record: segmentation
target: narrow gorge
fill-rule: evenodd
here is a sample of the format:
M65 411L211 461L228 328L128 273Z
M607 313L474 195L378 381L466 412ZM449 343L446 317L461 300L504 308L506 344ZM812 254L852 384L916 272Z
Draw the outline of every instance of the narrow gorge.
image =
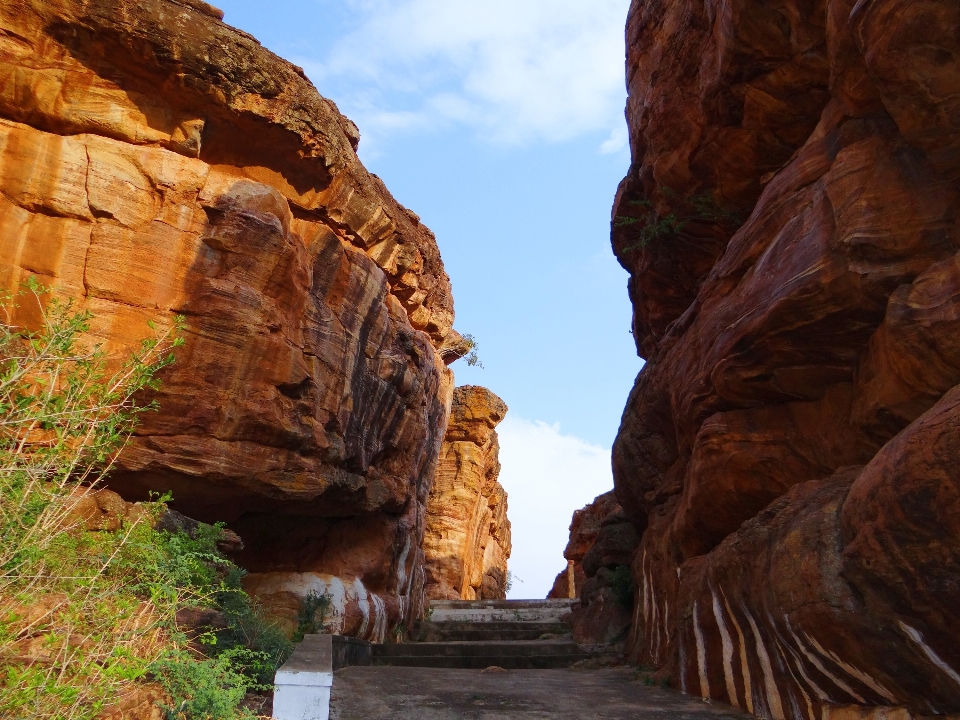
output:
M145 414L98 492L76 502L85 529L116 532L138 502L169 492L171 509L202 523L223 523L222 549L243 572L242 587L289 637L302 630L305 603L326 598L319 632L372 642L389 664L491 671L487 686L512 671L616 671L617 689L641 698L640 676L678 713L704 704L712 714L786 720L902 720L960 716L960 4L953 0L632 0L626 20L626 107L631 164L612 201L612 251L629 277L633 343L644 364L627 399L612 451L613 489L576 512L549 599L508 602L513 535L499 459L508 403L483 386L456 384L451 364L471 353L474 340L455 331L453 291L434 235L357 157L361 133L297 66L267 50L203 0L5 0L0 7L0 286L9 327L37 328L43 309L20 288L33 281L92 317L88 338L116 357L127 356L155 331L182 323L182 345L156 388L140 394L160 410ZM593 348L571 383L591 384L604 371ZM562 286L551 302L562 307L579 289Z

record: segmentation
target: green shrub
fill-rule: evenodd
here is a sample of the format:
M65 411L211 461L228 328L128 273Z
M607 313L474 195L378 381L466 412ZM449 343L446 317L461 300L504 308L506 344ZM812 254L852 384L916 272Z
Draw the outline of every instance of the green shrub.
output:
M41 326L33 332L8 321L13 299L6 297L7 319L0 322L0 717L60 720L88 720L139 682L158 682L171 697L170 719L209 720L245 717L238 705L247 691L269 684L274 669L289 653L290 643L265 619L239 586L243 574L216 549L222 528L201 525L192 535L154 530L157 519L166 510L163 499L139 505L141 513L124 519L116 531L85 531L70 514L75 503L97 487L144 412L156 406L135 403L136 392L157 387L156 372L172 362L181 319L144 341L125 363L108 358L101 347L85 343L92 316L45 294L34 282L20 298L36 303L41 312ZM192 640L176 627L176 610L191 606L223 611L227 627Z
M315 590L311 590L302 600L298 612L298 626L293 636L294 643L301 641L306 634L314 634L323 632L326 615L332 604L332 597L327 592L319 593Z

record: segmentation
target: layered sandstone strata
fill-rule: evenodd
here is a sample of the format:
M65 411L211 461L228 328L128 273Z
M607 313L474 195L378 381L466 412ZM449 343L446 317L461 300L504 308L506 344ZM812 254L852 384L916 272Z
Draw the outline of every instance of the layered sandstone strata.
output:
M507 516L507 494L498 481L500 468L498 435L495 428L504 418L508 408L501 399L484 387L462 386L455 389L450 417L433 486L427 504L427 519L423 545L426 573L425 592L428 599L503 599L506 593L507 562L511 552L510 522Z
M334 598L333 629L379 640L392 625L418 612L422 594L425 507L446 423L453 380L445 365L465 351L452 326L451 289L432 233L394 199L357 159L358 130L295 67L265 50L251 37L220 22L222 14L199 0L11 0L0 7L0 282L10 292L31 275L96 315L91 333L112 351L129 352L149 332L147 321L168 326L176 313L186 317L185 341L156 396L161 411L147 416L110 477L110 487L135 500L152 490L173 492L175 507L200 520L229 522L247 544L237 561L252 571L248 587L271 609L292 618L305 593L328 590ZM37 308L25 299L16 313L23 322L35 320Z
M631 644L635 660L655 667L676 686L773 718L820 718L834 706L906 706L916 714L960 712L960 474L956 460L960 451L960 271L958 211L960 188L960 5L949 0L706 1L633 0L628 22L628 109L633 163L616 196L613 245L630 278L635 340L646 363L630 396L614 450L616 494L628 516L645 531L633 564L637 596Z
M568 562L568 569L558 574L548 598L577 597L580 602L573 608L571 622L574 638L577 642L595 644L619 643L624 639L631 625L632 591L629 569L639 538L632 524L617 502L614 492L610 491L599 496L591 503L574 513L570 527L570 536L564 555ZM571 575L574 582L571 589Z

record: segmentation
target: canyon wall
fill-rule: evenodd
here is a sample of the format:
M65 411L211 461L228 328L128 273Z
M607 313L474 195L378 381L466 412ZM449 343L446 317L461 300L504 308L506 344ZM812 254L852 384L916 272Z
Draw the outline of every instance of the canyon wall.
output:
M453 325L452 293L433 235L357 160L358 129L317 92L300 69L265 50L252 37L221 22L222 13L198 0L9 0L0 7L0 284L9 293L31 276L94 315L90 334L112 353L128 353L150 332L148 320L167 328L177 313L185 318L184 343L155 396L161 411L146 416L108 481L126 500L144 499L150 491L172 491L175 508L202 521L226 521L246 544L236 561L251 571L246 585L269 609L292 622L302 598L312 591L332 594L331 629L376 640L421 610L425 508L448 416L453 380L447 365L466 350ZM37 301L22 297L13 319L28 324L38 321Z
M684 691L730 703L766 718L814 719L843 706L904 706L918 716L960 712L960 280L958 205L960 162L960 6L952 0L747 0L688 2L633 0L627 26L628 119L633 162L614 203L612 233L615 252L628 272L637 350L647 361L629 397L613 452L616 495L628 517L644 532L633 563L636 598L630 643L632 656Z
M504 418L508 408L501 399L484 387L462 386L454 390L451 412L436 474L427 504L426 529L423 544L425 559L425 594L428 599L505 599L507 579L507 561L511 553L510 523L507 517L507 494L497 480L500 471L498 437L495 428Z

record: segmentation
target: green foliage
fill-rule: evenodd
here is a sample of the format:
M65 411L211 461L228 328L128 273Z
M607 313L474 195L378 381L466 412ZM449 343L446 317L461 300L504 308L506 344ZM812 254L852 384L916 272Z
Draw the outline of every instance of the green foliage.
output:
M298 612L298 626L293 637L294 642L298 642L303 639L304 635L322 633L324 629L324 622L327 614L332 604L332 598L327 592L319 593L315 590L311 590L302 600Z
M630 567L625 565L618 565L613 571L611 578L611 587L617 599L621 606L628 609L632 609L633 605L634 591L634 586Z
M186 718L208 720L233 720L253 716L239 707L247 692L251 690L267 689L244 672L244 668L261 661L260 654L243 647L233 647L212 658L198 658L187 650L177 648L165 651L151 666L152 675L160 682L173 700L167 708L167 717L171 720Z
M38 329L19 328L9 320L15 299L5 298L6 321L0 322L0 717L88 720L141 681L159 682L175 703L169 717L184 720L245 717L238 705L246 690L263 686L289 651L289 642L265 620L240 587L241 573L215 547L223 529L204 525L191 535L154 530L167 498L135 506L140 511L115 518L114 530L86 531L72 512L104 477L144 411L155 408L153 403L137 404L138 392L158 388L156 372L173 362L171 351L179 345L180 317L164 330L156 330L124 363L108 357L101 346L87 343L92 316L50 296L34 282L17 299L37 304L41 318ZM186 607L213 608L225 614L227 627L199 637L204 652L176 626L176 611Z
M469 366L475 366L483 369L483 365L478 356L477 352L479 345L472 334L463 334L463 338L468 352L463 356Z
M740 218L735 212L719 207L710 194L699 194L689 198L669 214L660 216L649 199L631 200L626 203L631 209L631 215L617 215L612 222L614 229L631 228L632 243L623 249L627 251L641 249L654 242L665 241L676 237L692 223L720 224L730 229L739 224ZM659 190L666 198L673 199L677 194L669 188L663 187Z

